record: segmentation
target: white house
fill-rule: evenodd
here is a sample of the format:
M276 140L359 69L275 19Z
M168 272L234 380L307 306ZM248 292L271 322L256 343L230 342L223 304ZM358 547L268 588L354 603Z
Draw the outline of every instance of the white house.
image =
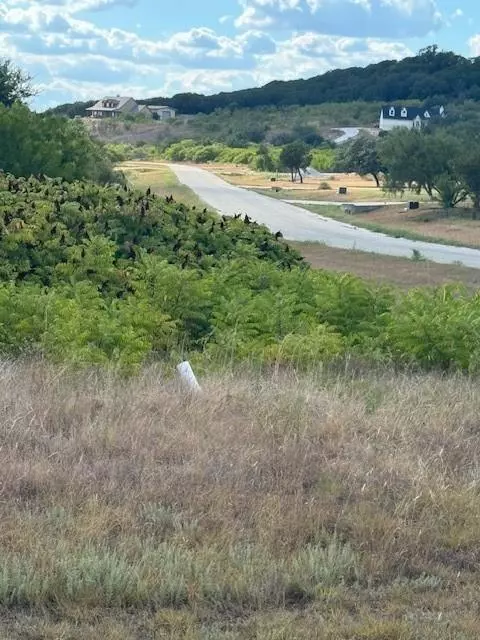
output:
M413 107L409 107L394 105L386 105L381 108L379 128L384 131L389 131L397 127L412 128L421 128L426 125L433 118L445 117L445 110L443 106L429 108Z
M93 118L115 118L126 115L142 114L162 121L175 118L176 114L176 110L167 106L147 105L138 105L136 101L130 97L125 97L118 96L114 97L105 97L86 110L89 115Z

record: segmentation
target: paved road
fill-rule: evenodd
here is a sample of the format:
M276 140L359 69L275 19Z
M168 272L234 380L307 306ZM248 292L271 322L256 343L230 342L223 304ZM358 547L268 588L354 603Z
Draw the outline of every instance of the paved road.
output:
M459 262L469 267L480 268L480 250L449 246L391 237L359 228L318 215L300 207L231 185L212 173L193 166L179 165L169 165L180 181L188 186L194 191L209 205L225 215L246 214L258 222L266 225L274 232L280 230L286 239L299 241L322 242L333 247L351 249L402 257L412 257L412 250L417 249L426 258L435 262L448 264Z
M344 133L333 141L337 144L342 144L354 138L359 134L360 130L359 128L351 127L346 127L344 128L339 128L338 130Z

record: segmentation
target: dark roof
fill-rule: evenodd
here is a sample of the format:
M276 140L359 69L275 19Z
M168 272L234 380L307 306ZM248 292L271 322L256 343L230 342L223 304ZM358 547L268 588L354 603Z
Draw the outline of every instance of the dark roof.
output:
M401 105L384 105L382 108L382 114L385 119L400 119L413 120L419 117L422 119L434 118L443 115L443 107L431 107L427 108L423 107L405 107Z

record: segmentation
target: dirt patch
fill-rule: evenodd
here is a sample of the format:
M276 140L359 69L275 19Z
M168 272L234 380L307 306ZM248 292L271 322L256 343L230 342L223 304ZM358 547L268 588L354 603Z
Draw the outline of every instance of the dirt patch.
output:
M421 286L439 286L449 283L462 283L470 289L477 289L480 285L480 270L454 265L439 264L427 261L417 261L377 254L333 248L321 244L288 242L292 246L299 250L308 262L315 268L332 270L338 272L353 273L361 277L381 283L393 284L406 288Z

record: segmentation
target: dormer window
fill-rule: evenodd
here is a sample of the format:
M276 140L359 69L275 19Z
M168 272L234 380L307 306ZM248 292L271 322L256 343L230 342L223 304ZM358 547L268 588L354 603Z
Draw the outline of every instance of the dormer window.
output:
M425 117L427 119L431 117L429 112L427 109L424 113L424 119Z
M395 109L394 107L390 107L389 112L389 116L391 117L395 117Z
M403 118L407 118L408 114L408 112L406 108L403 108L401 111L401 117Z

